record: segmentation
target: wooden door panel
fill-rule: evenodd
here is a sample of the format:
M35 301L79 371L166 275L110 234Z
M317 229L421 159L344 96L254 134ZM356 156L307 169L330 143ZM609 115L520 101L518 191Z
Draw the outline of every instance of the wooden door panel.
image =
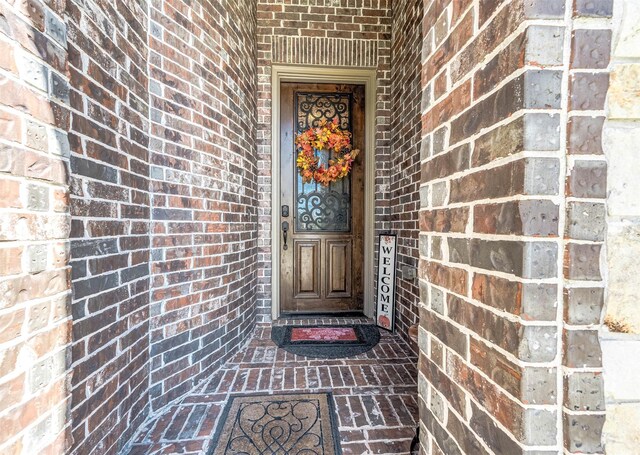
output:
M327 298L346 297L350 297L352 293L351 291L352 249L352 244L351 240L326 240L326 249L327 253L325 257L326 282Z
M294 242L294 298L314 298L318 299L321 298L320 279L320 272L321 242L318 240L296 240Z
M287 244L282 229L279 255L281 263L280 290L282 312L334 312L363 310L364 222L364 183L365 153L364 86L337 84L305 84L283 83L281 87L280 132L280 176L273 176L280 179L282 207L274 208L281 213L280 223L288 223ZM353 148L361 150L349 176L327 187L301 182L296 165L295 135L324 119L331 121L336 116L342 128L351 131Z

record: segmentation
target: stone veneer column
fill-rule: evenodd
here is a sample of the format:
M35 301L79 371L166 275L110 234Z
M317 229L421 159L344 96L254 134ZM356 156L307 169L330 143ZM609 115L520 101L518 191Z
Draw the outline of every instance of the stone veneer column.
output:
M0 0L0 454L64 453L70 428L68 417L70 405L69 370L71 332L69 246L70 219L68 202L69 130L69 87L67 67L67 31L60 2L23 2Z
M640 32L638 26L640 22L640 4L635 0L616 0L613 18L614 35L611 68L611 79L603 138L604 151L608 164L607 199L607 226L606 247L607 285L605 328L601 332L604 373L604 398L606 402L606 416L603 441L608 454L636 453L640 444L640 388L638 382L640 375L640 288L637 272L640 254L640 163L638 156L640 141Z

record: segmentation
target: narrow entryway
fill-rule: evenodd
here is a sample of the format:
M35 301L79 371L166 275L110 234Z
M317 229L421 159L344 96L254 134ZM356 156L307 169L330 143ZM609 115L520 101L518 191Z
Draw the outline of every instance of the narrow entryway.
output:
M409 453L411 441L414 436L418 418L416 358L409 346L396 335L381 330L381 340L371 351L351 358L327 360L297 356L277 347L271 339L271 325L259 325L251 342L210 378L178 402L170 405L148 421L135 439L130 454L208 453L212 446L212 441L226 404L233 395L257 393L265 394L317 392L332 392L335 406L343 454L394 454ZM372 322L364 318L290 319L274 323L302 325L325 324L359 324Z

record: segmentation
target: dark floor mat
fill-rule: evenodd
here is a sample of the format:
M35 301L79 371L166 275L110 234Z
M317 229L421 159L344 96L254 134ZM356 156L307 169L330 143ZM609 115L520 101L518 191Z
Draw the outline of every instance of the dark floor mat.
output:
M354 356L371 350L380 340L380 331L375 325L326 325L304 326L293 325L295 326L272 326L272 340L280 347L292 353L303 356L318 358L342 358Z
M297 455L341 455L333 401L331 393L305 394L250 395L232 396L226 406L220 420L209 455L230 455L235 454L258 455Z

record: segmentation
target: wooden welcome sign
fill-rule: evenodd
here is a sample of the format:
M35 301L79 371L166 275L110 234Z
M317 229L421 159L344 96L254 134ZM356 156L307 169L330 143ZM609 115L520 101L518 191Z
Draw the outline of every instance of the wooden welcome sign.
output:
M395 300L396 251L396 235L392 234L382 234L379 239L377 293L377 315L376 320L378 326L393 332L394 326Z

